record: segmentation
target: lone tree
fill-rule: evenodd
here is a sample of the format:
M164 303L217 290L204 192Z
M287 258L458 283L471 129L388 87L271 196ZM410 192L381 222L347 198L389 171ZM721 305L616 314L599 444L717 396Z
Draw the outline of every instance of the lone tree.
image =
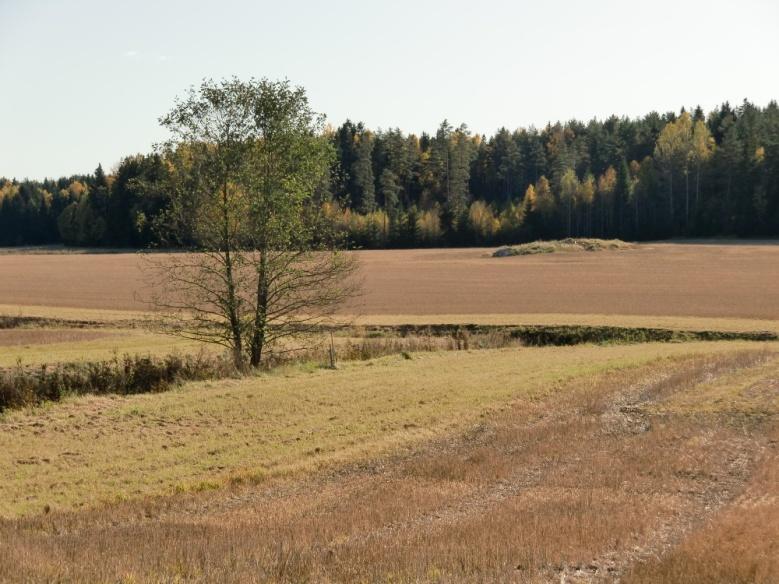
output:
M162 315L167 329L184 337L223 345L231 352L236 368L259 367L269 355L286 349L278 341L311 332L357 291L355 258L340 250L338 235L320 211L322 205L317 195L325 183L334 152L323 131L324 118L311 110L304 90L285 81L254 80L242 81L235 78L218 82L208 80L188 92L160 122L172 135L160 148L169 165L171 203L165 227L168 234L191 249L188 253L148 257L154 292L151 300Z

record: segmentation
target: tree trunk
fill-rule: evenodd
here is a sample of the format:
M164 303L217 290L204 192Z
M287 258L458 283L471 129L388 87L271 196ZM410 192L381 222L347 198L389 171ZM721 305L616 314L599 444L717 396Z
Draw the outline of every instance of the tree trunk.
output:
M689 174L687 170L685 170L685 226L686 234L689 235L689 214L690 208L689 185Z
M639 213L639 204L638 197L634 190L635 215L635 239L639 239L640 232Z
M225 253L226 276L228 287L228 316L230 324L230 330L232 337L232 349L234 365L239 370L244 369L244 362L242 341L240 321L237 308L232 260L230 250L226 248Z
M264 250L260 252L260 264L258 276L257 295L257 301L253 326L250 356L250 364L254 367L259 367L262 362L262 356L266 338L267 324L268 300L268 276L267 251Z
M226 179L223 186L222 200L223 208L222 242L224 254L225 277L227 286L227 312L232 340L232 348L234 366L241 371L244 367L244 363L240 319L236 291L233 260L231 253L232 243L230 239L229 226L228 197L228 185Z
M696 182L695 205L695 212L696 216L698 215L700 204L700 164L698 164L696 168Z
M587 207L587 233L588 237L592 237L593 230L592 209L593 204L590 202Z
M669 174L669 222L671 234L675 233L674 232L674 208L673 185L673 170Z

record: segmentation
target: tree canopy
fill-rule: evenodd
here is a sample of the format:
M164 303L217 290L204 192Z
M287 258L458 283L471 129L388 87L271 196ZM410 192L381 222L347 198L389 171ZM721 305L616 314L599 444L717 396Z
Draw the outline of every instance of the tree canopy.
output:
M397 128L373 131L349 120L337 127L321 128L333 152L326 179L316 193L322 208L356 247L495 244L567 236L598 236L642 240L672 237L725 236L760 237L779 235L779 108L775 101L762 108L746 100L736 108L726 103L706 115L700 110L648 114L638 119L613 116L607 119L549 124L542 128L500 129L492 136L474 134L463 124L456 127L445 120L434 134L407 134ZM175 201L167 176L185 150L129 156L111 171L37 182L0 179L0 245L51 244L143 247L150 244L189 245L193 236L181 230L172 237L160 230ZM487 214L499 224L498 229L485 229ZM534 201L524 200L529 186L533 186Z
M323 131L323 118L311 110L304 90L283 81L229 79L220 82L206 81L191 90L160 122L170 133L170 139L161 147L161 156L168 162L167 187L170 198L161 227L170 237L188 245L195 253L149 256L146 267L155 285L151 300L163 317L165 329L186 337L219 344L229 349L238 369L248 363L256 368L281 339L310 332L355 290L350 278L356 266L354 258L338 252L339 237L329 229L318 194L326 183L334 149Z

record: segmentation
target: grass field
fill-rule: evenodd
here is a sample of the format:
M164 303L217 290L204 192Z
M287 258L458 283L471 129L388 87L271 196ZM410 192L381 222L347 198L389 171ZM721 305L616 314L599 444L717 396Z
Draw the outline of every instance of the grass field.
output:
M403 340L371 339L394 354L340 362L337 370L325 369L317 358L247 377L188 383L164 393L73 397L0 414L0 582L607 582L774 583L779 577L779 343L747 341L686 342L529 347L451 350L451 338ZM360 325L521 324L645 327L706 331L779 331L779 245L764 244L645 244L626 250L491 258L488 250L361 251L366 293L343 314L358 325L335 338L341 356L369 336ZM0 315L47 318L0 330L0 368L110 359L121 353L157 355L201 351L200 345L147 330L137 255L48 253L0 253Z

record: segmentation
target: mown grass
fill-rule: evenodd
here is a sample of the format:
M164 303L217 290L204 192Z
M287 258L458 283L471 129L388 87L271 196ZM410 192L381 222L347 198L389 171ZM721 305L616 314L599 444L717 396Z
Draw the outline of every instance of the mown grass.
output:
M27 347L38 344L65 343L70 343L88 341L110 336L111 333L98 330L91 330L64 328L62 329L10 329L4 330L0 329L0 347L7 347L11 346L22 347Z
M70 307L39 305L11 304L0 304L0 315L11 317L17 316L77 320L98 320L103 322L133 320L145 320L151 317L152 313L147 311L76 307Z
M124 397L82 397L31 411L8 412L0 421L0 516L37 513L45 507L68 508L114 500L220 485L234 480L252 480L314 468L406 446L469 424L488 411L520 396L535 398L554 392L564 381L617 368L637 366L664 357L706 353L719 353L756 347L756 343L722 342L689 344L652 344L602 347L584 346L414 354L411 359L398 356L344 364L339 370L293 367L254 378L188 384L170 393Z
M368 325L431 324L533 325L575 325L641 327L692 330L755 331L779 331L779 320L721 317L603 314L513 313L502 313L497 310L491 313L393 314L342 314L342 321ZM153 318L153 314L144 312L79 308L9 305L0 304L0 314L12 317L20 315L34 317L70 320L99 321L106 323L131 320L142 322Z

